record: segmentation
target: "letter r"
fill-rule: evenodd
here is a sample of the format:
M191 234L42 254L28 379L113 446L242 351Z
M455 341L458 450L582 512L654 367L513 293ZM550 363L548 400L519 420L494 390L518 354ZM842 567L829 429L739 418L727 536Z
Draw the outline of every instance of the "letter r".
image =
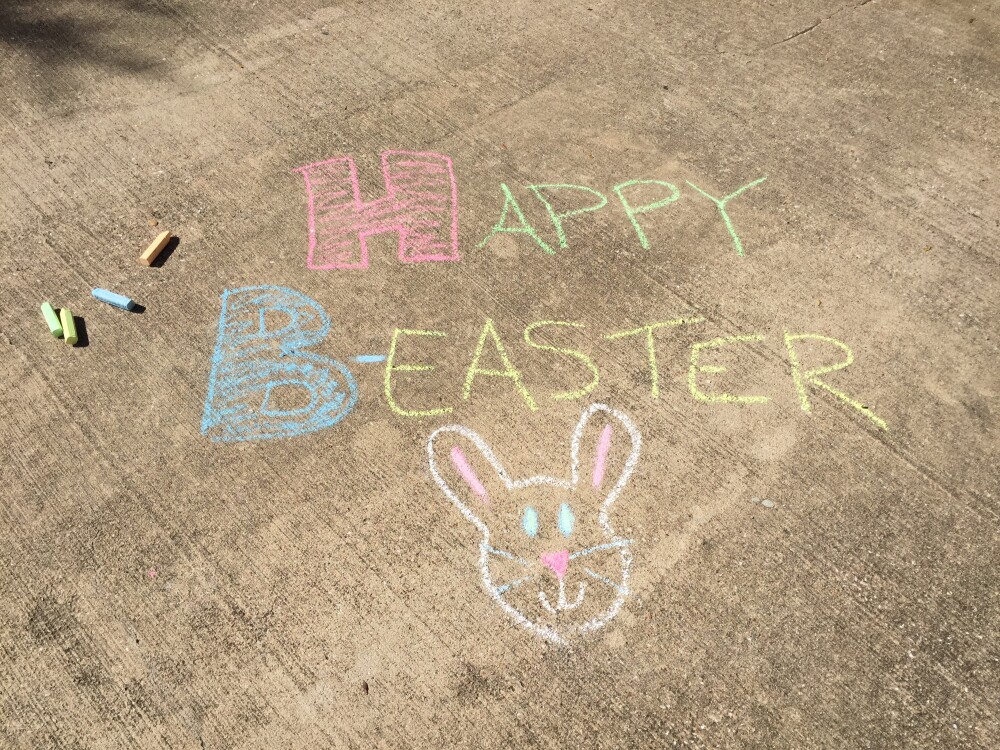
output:
M312 269L350 268L365 269L370 265L366 238L384 232L398 232L398 255L401 262L459 261L458 238L458 196L452 161L449 157L437 153L390 150L382 153L381 159L386 195L371 202L363 203L355 161L348 155L296 168L305 179L308 202L309 240L307 266Z
M330 320L320 305L308 297L285 287L257 286L224 291L218 331L202 424L202 433L219 442L248 441L301 435L334 425L352 411L357 399L357 388L353 376L345 366L333 359L299 351L323 341L330 330ZM274 390L284 388L303 389L308 398L306 405L292 409L280 409L274 402ZM268 324L275 315L284 317L279 327L269 329Z

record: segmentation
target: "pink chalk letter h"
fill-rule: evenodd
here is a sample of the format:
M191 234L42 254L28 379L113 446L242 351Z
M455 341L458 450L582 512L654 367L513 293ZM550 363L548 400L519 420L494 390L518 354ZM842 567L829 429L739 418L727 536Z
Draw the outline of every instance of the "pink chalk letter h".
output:
M401 262L459 261L458 238L458 196L452 161L449 157L437 153L390 150L383 152L381 157L386 195L371 202L363 203L355 161L348 155L296 168L305 180L308 200L309 246L307 265L310 269L352 268L364 269L369 267L368 236L386 232L398 232L398 255Z

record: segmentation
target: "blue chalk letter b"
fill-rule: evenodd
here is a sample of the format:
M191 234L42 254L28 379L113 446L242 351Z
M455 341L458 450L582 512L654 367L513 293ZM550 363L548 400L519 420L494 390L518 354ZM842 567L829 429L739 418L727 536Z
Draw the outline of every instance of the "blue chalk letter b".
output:
M300 351L321 343L330 331L330 320L321 306L309 297L288 288L275 286L257 286L224 291L218 331L202 425L202 433L221 442L247 441L298 436L334 425L352 410L357 400L357 387L351 372L337 360Z

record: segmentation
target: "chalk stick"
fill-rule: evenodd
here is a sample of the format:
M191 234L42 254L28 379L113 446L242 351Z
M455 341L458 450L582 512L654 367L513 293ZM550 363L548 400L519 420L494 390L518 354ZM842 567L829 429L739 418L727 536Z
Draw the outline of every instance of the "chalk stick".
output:
M96 288L92 290L92 295L97 299L108 304L124 310L132 310L135 306L135 302L126 296L115 293L105 289Z
M47 301L41 304L41 311L50 331L54 337L59 338L63 335L63 330L59 318L56 314L52 305Z
M77 343L78 337L72 313L68 308L62 308L60 311L61 324L65 341L72 346Z
M165 231L159 234L139 258L139 262L144 265L149 266L154 262L156 258L173 237L169 231Z

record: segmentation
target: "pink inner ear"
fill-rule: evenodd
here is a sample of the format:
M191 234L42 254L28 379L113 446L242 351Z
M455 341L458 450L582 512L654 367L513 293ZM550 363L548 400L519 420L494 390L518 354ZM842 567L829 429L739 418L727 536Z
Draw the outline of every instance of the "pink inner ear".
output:
M451 451L451 458L455 467L474 494L478 496L484 504L488 505L489 501L486 490L473 469L467 460L459 446L454 446Z
M606 469L607 461L611 445L612 431L612 427L610 424L605 426L601 434L597 449L593 473L593 486L598 489L603 481Z

